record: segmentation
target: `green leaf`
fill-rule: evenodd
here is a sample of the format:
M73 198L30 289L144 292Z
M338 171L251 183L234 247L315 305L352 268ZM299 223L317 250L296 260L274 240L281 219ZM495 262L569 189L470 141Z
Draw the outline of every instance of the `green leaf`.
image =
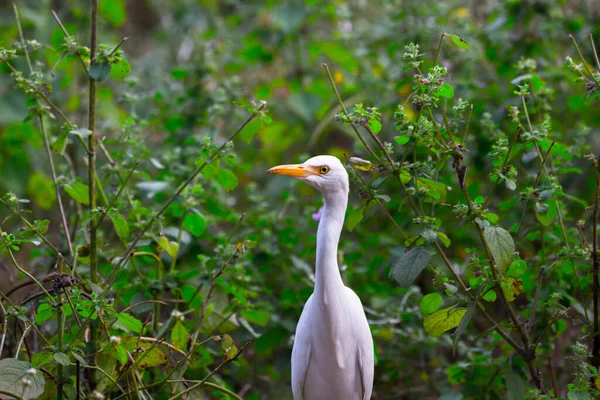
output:
M389 273L389 277L397 281L402 287L409 287L422 271L431 261L433 254L427 247L414 247L406 253L398 260L396 262Z
M482 297L483 299L484 300L488 302L495 302L497 298L497 294L496 293L493 289L489 289L489 287L486 287L487 292L484 293L486 294Z
M457 46L460 48L468 50L469 48L469 47L468 43L461 38L456 35L452 35L451 38L452 42Z
M403 136L398 136L394 138L397 144L402 145L404 145L410 141L410 136L406 135L401 135Z
M76 201L85 205L89 205L89 185L78 182L76 182L71 185L65 185L64 188L67 194Z
M373 118L372 118L368 120L368 125L372 132L376 135L381 131L382 127L382 126L381 122Z
M175 242L171 241L169 241L167 237L163 235L164 236L159 236L158 240L157 241L159 246L158 251L166 251L172 258L176 257L179 249L179 245Z
M433 337L438 337L445 332L458 326L467 312L467 309L459 309L450 307L436 312L425 318L424 325L425 330Z
M452 86L446 83L443 83L436 92L437 95L441 97L448 98L453 98L454 96L454 90Z
M409 172L405 170L401 170L399 176L402 183L403 184L405 185L409 183L411 179L411 176Z
M375 169L375 167L370 161L366 160L356 157L350 157L349 160L350 162L356 169L367 172Z
M88 129L84 128L80 128L78 129L77 129L69 131L69 135L70 134L77 136L78 136L83 140L87 139L92 133L92 131Z
M260 118L255 117L252 121L249 122L239 134L241 139L247 143L250 143L255 136L259 133L262 126L262 122Z
M522 292L523 288L523 282L521 279L508 276L505 276L501 282L501 287L507 298L510 303Z
M110 72L111 77L116 80L122 80L130 74L131 68L129 63L126 59L122 58L116 63L112 64Z
M229 334L225 334L221 336L221 345L223 350L225 354L228 358L233 358L237 353L237 348L233 343L233 341Z
M236 175L232 171L225 169L219 169L216 174L215 178L218 184L222 186L226 191L231 191L236 188L238 184L238 180Z
M111 70L111 64L106 60L101 62L97 62L92 64L89 70L89 77L95 80L100 82L104 80L109 74ZM104 1L100 2L104 4Z
M263 310L244 310L240 312L240 313L243 318L250 322L258 325L264 328L268 324L270 317L269 313Z
M117 317L120 324L124 327L138 334L142 331L143 327L143 323L136 318L128 314L124 313L119 313Z
M41 325L45 322L52 318L53 314L53 308L50 304L44 303L45 304L41 304L38 308L35 316L35 320L36 324Z
M470 303L468 308L465 314L462 318L456 330L453 335L453 353L455 353L456 345L460 339L460 338L466 330L468 324L474 315L477 307L477 300Z
M32 399L36 399L44 393L45 382L43 373L39 370L33 369L30 363L12 358L5 358L0 361L0 390L17 395L26 400ZM31 384L24 385L23 378L26 378Z
M445 203L447 195L447 187L443 183L439 182L426 178L418 178L416 181L416 185L418 190L424 189L429 197L433 199L437 202ZM430 198L425 200L428 202L431 202Z
M486 218L490 223L494 225L499 221L499 217L495 214L490 212L486 212L485 216Z
M140 359L138 366L143 369L153 367L164 363L168 360L162 350L158 347L154 346L150 343L144 341L140 341L137 337L125 337L121 339L121 345L133 355L134 355L136 361ZM134 352L134 350L140 348L140 347L146 351L140 352Z
M443 243L446 248L447 248L450 246L451 242L447 235L445 233L441 232L436 232L437 235L439 240Z
M183 224L183 228L192 234L193 236L198 237L202 235L206 228L207 223L205 219L201 215L197 213L187 214L184 219Z
M439 309L443 302L442 296L439 293L435 292L426 295L422 299L420 305L420 312L423 317L425 317L431 314Z
M353 230L358 224L363 219L366 207L365 205L362 205L357 208L351 211L348 216L346 220L347 226L349 231L353 231Z
M35 353L32 356L32 363L33 367L36 367L52 363L54 362L54 354L48 351L43 351Z
M129 235L129 226L127 220L121 215L117 213L111 213L110 216L117 234L121 240L126 240Z
M115 352L114 354L117 360L123 365L127 363L128 359L128 357L126 349L121 345L113 345Z
M58 352L54 353L54 358L56 362L64 366L69 366L71 363L70 359L68 355L62 352Z
M430 243L435 243L438 237L436 233L437 232L433 230L428 228L424 228L420 236L424 239L425 239L427 243L432 244Z
M546 212L544 213L535 213L536 217L541 224L547 227L553 224L558 214L557 211L556 205L554 201L551 201L547 203L548 208Z
M187 330L181 321L177 321L171 333L171 341L173 345L177 348L182 350L186 350L189 336L189 334Z
M54 141L51 146L52 150L55 152L60 155L64 155L65 150L68 143L68 135L61 133L60 133L56 139Z
M494 260L498 268L503 272L509 267L514 257L515 249L515 244L509 232L502 228L497 226L492 226L485 228L484 233L485 240L488 244Z
M591 394L587 392L580 389L574 389L576 390L571 390L568 392L567 399L570 400L590 400L592 399Z

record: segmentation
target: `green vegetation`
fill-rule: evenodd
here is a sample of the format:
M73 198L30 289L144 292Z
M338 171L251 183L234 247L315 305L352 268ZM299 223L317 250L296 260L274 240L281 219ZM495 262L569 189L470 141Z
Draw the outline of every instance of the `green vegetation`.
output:
M0 356L0 394L17 399L176 399L180 398L291 399L289 360L296 322L312 289L319 193L295 181L265 174L270 165L301 162L315 154L336 154L346 165L351 178L350 203L338 261L345 280L363 300L375 342L376 367L373 399L592 399L600 396L600 353L598 223L600 184L597 132L600 128L600 77L598 8L594 1L538 0L477 1L468 9L459 0L270 1L39 0L0 5Z

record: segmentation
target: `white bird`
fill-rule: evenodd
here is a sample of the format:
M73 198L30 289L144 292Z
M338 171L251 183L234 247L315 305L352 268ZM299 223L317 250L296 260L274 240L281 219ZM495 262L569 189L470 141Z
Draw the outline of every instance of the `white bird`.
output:
M315 288L304 308L297 326L292 355L292 388L294 400L368 400L371 396L374 373L374 352L372 335L359 297L343 283L337 263L338 245L347 207L349 188L348 175L339 158L324 155L311 158L302 164L277 166L269 169L269 173L293 176L308 184L321 192L324 199L324 207L318 227L316 257Z

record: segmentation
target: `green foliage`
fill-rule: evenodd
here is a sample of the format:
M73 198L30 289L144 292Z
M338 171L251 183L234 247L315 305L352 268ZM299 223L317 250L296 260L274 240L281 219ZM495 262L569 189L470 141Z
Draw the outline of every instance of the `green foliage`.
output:
M98 398L135 397L170 398L221 365L209 381L217 386L198 388L190 397L226 398L225 389L244 394L245 399L290 399L289 353L296 322L311 292L320 195L306 186L266 177L266 169L274 164L301 162L315 154L332 154L347 162L352 187L338 259L344 281L358 294L367 310L376 346L375 398L450 399L597 398L598 384L593 305L594 203L598 164L594 139L600 125L600 70L587 34L599 39L594 2L483 1L468 9L459 1L315 2L148 2L99 0L98 42L92 59L88 41L91 9L87 1L53 3L59 25L45 2L18 2L22 39L10 3L1 4L0 54L0 275L2 279L0 389L25 398L53 399L61 389L63 398ZM89 83L95 85L95 130L89 129ZM326 63L347 113L337 99L321 63ZM90 139L95 144L96 170L89 169ZM21 376L1 370L5 362ZM33 384L21 388L24 376Z

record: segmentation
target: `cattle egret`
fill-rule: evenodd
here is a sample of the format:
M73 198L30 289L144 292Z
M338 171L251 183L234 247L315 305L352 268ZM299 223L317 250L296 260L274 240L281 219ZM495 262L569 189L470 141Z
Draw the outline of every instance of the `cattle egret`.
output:
M304 308L297 326L292 355L292 388L294 400L368 400L371 396L374 372L374 353L372 335L359 297L343 283L337 263L338 245L347 206L349 187L348 174L338 158L331 156L315 156L302 164L277 166L269 169L269 173L293 176L320 191L324 199L324 206L317 232L315 287Z

